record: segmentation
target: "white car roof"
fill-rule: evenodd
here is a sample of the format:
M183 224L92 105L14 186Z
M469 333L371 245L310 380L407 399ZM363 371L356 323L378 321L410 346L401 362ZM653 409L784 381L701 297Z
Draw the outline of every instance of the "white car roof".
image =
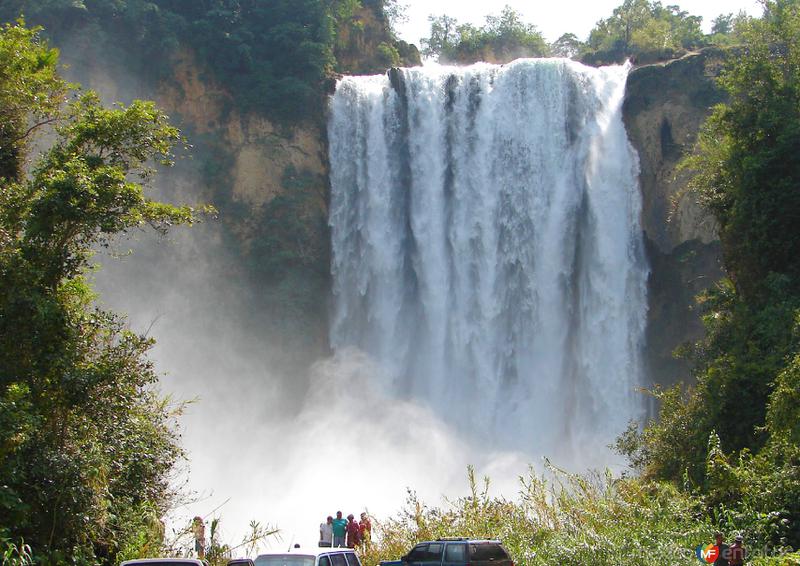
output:
M354 553L354 549L347 547L328 547L306 546L308 547L292 548L285 552L271 552L258 555L259 558L263 556L276 556L299 555L313 556L316 557L325 554L344 552Z

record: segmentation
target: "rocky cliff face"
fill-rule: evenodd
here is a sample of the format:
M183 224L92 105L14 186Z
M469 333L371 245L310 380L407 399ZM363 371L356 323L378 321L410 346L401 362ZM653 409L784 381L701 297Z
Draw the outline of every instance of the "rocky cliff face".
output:
M255 113L240 113L222 85L214 84L188 51L175 55L172 76L154 79L130 73L127 67L96 57L87 57L82 45L61 45L66 77L98 92L107 104L142 98L154 100L186 136L193 148L181 157L173 169L160 172L155 185L159 198L175 202L210 202L219 209L219 217L189 231L175 230L170 247L149 243L129 244L137 250L127 267L107 261L98 281L103 297L114 310L150 313L149 302L161 313L174 307L174 293L192 293L186 289L203 288L194 292L195 307L178 305L173 308L205 310L207 319L231 326L227 321L236 320L241 327L231 332L245 334L271 351L269 366L281 368L287 374L299 373L306 364L327 354L328 249L327 210L327 152L322 109L311 112L308 121L290 127L276 124ZM190 312L179 320L195 320ZM149 279L145 291L139 279ZM204 337L207 330L196 329Z
M685 189L689 173L677 170L678 161L693 147L700 126L712 107L724 99L714 80L720 70L724 54L716 50L706 50L673 61L640 67L631 72L627 85L624 116L629 137L640 155L640 181L643 199L643 225L651 268L649 287L650 300L648 336L648 356L651 376L654 382L668 385L687 376L688 368L685 361L675 359L671 353L681 344L698 339L703 331L693 297L722 277L716 228L713 221Z

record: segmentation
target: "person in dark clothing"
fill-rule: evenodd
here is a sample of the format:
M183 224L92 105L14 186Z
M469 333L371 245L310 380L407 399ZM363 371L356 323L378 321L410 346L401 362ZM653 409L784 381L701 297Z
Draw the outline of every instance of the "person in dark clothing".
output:
M715 537L716 539L715 543L719 550L719 554L717 558L714 563L715 566L730 566L729 560L730 554L730 546L724 543L724 537L721 532L717 532Z
M743 566L746 556L746 550L743 545L743 538L740 534L735 537L735 542L730 547L730 553L729 566Z

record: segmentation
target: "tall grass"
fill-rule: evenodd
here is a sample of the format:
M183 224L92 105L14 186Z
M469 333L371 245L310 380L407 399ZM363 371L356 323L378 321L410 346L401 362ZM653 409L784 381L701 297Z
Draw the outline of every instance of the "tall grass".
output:
M29 566L33 565L33 558L30 546L26 544L22 539L18 543L7 538L0 531L0 565L5 566Z
M697 566L694 550L698 545L712 543L714 527L705 515L701 500L681 492L669 484L644 482L636 478L616 477L609 472L584 475L569 474L548 464L545 474L537 474L531 469L526 477L520 477L520 490L513 500L490 495L490 479L476 480L473 468L468 470L468 495L430 507L410 491L406 505L396 517L375 522L375 542L361 554L364 566L375 566L380 560L397 559L406 553L416 542L448 536L459 536L500 539L518 566L539 565L651 565L658 564Z

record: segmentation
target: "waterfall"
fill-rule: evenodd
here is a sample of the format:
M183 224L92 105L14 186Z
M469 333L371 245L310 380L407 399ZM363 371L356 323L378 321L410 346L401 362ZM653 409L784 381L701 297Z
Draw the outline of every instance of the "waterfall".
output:
M642 408L636 388L642 381L642 351L645 325L647 267L643 251L637 157L628 140L620 114L628 67L591 68L563 59L520 60L504 66L397 68L382 76L341 78L331 99L328 131L330 148L333 305L330 338L335 351L355 347L369 355L383 370L376 377L396 398L423 403L464 434L493 447L550 455L610 442Z

